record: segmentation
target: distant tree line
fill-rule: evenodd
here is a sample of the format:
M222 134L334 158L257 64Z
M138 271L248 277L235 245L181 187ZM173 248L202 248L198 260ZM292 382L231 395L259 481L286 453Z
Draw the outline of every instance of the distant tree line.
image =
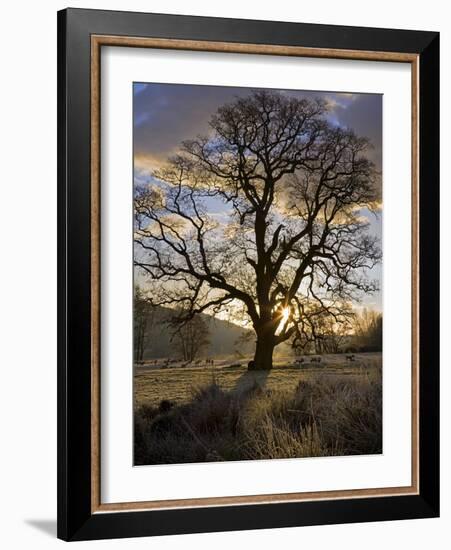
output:
M174 314L164 321L170 333L170 339L179 355L182 360L190 362L197 358L202 351L207 347L210 341L209 336L210 332L204 319L198 315L194 317L187 322L181 323L179 319L178 312L174 310ZM156 318L156 308L151 302L140 287L136 285L134 291L134 360L138 362L143 360L145 350L149 348L153 343L148 339L152 333Z
M306 315L306 321L301 337L293 338L292 345L297 353L328 354L346 352L375 352L382 351L383 318L382 313L366 308L358 312L349 305L342 309L340 317L336 317L321 309L311 308ZM170 340L179 357L184 361L191 362L198 358L210 343L210 331L207 323L201 315L197 315L188 321L180 321L181 317L178 311L174 311L174 315L169 316L164 322L169 332ZM134 355L135 361L143 361L144 353L152 344L149 339L156 321L156 308L146 296L141 288L136 286L134 296ZM236 344L236 351L240 350L253 337L250 331L242 334Z
M208 345L210 341L209 336L209 330L207 324L203 318L198 315L190 319L189 321L181 322L179 316L170 317L168 324L172 331L171 339L174 343L179 354L184 361L191 362L195 360L199 355Z
M311 309L306 317L307 321L301 336L293 340L292 347L299 353L328 354L346 352L375 352L382 351L383 316L380 312L365 308L358 312L350 306L342 309L340 319L326 312Z
M355 345L358 351L364 351L371 352L382 351L383 327L383 318L382 313L365 308L361 313L356 315L354 321L354 325Z
M134 323L133 337L134 341L134 361L142 361L147 343L148 335L153 326L155 317L155 309L147 299L141 288L136 285L134 289L133 319Z

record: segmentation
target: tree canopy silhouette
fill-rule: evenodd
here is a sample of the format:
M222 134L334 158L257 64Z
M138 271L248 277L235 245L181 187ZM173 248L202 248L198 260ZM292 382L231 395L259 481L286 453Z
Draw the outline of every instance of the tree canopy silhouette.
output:
M366 138L358 137L352 130L331 124L327 118L327 104L320 100L299 99L280 92L257 91L220 108L210 120L210 134L183 143L178 154L170 158L165 166L153 174L152 184L135 188L135 265L147 273L151 286L153 303L178 309L186 320L202 312L217 314L227 310L250 323L257 335L253 369L271 369L274 348L281 343L301 339L309 332L313 316L327 314L340 324L349 309L344 305L377 288L377 281L368 279L368 272L381 258L376 236L370 235L368 220L360 215L362 207L371 208L378 199L379 177L367 154L370 144Z

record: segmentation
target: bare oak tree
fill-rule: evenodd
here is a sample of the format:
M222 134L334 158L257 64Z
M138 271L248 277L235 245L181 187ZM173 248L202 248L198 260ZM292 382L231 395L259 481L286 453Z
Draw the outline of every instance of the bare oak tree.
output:
M370 208L378 198L378 174L367 156L369 140L356 136L352 130L332 125L327 119L326 102L296 98L284 93L257 91L220 108L211 119L209 135L184 142L179 153L170 159L165 167L153 174L153 183L135 190L135 265L147 273L151 282L154 303L174 308L187 320L202 312L213 314L228 311L240 319L248 321L255 331L256 343L253 369L271 369L274 348L282 342L302 338L312 311L330 315L338 322L342 319L343 305L377 289L377 283L368 279L368 271L381 259L377 241L368 231L368 220L361 216L361 208Z

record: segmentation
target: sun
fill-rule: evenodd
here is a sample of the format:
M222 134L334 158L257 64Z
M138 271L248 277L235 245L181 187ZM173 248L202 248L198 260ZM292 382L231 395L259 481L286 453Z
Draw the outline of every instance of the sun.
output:
M286 325L284 324L289 320L290 314L290 308L288 307L284 307L282 310L281 321L282 325Z
M291 313L291 309L288 307L284 307L280 310L281 312L280 319L276 334L279 334L284 328L289 321L290 319Z

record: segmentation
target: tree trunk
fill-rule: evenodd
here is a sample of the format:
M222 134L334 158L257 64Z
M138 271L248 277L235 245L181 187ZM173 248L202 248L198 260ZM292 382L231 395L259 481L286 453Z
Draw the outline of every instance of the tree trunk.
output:
M273 365L273 354L275 345L273 339L269 336L264 337L257 337L256 349L255 351L254 360L249 363L248 370L271 370Z

